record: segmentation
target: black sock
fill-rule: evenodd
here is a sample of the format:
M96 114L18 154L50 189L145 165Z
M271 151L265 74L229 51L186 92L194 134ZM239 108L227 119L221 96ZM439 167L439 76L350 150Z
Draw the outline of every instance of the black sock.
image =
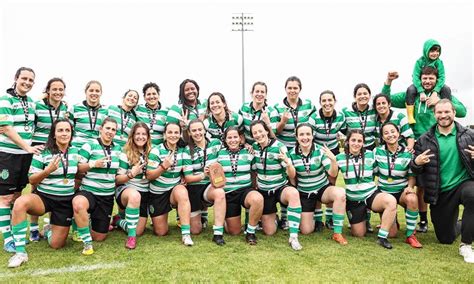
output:
M420 211L419 214L421 223L422 222L426 222L426 224L428 220L427 219L427 214L426 210L425 212Z

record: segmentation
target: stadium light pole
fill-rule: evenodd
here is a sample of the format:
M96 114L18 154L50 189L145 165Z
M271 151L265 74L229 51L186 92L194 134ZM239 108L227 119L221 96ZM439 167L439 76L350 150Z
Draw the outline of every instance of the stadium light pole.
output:
M250 27L253 27L253 15L246 13L235 13L232 17L232 31L241 32L241 50L242 62L241 66L242 70L242 105L245 101L245 63L244 42L244 36L245 32L254 30Z

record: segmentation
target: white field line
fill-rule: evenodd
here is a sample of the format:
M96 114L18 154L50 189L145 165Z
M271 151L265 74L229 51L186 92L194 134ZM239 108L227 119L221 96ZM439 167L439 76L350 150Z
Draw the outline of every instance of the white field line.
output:
M8 278L20 276L43 276L53 274L75 273L79 272L96 270L101 269L113 269L125 267L125 263L107 263L105 264L99 264L79 266L73 265L73 266L58 268L48 269L44 269L28 270L16 273L14 272L0 273L0 279L4 278Z

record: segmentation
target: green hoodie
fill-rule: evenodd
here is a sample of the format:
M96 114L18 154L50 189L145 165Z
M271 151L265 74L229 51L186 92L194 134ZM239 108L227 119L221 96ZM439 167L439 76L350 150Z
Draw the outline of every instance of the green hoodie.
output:
M424 67L429 66L436 68L438 71L438 79L436 85L432 91L439 93L441 89L445 83L445 75L444 64L440 58L441 54L441 47L437 40L432 39L428 39L424 44L423 49L423 55L416 61L412 77L414 86L416 87L418 93L424 92L424 90L421 84L421 78L420 80L422 70ZM429 52L431 48L436 45L440 47L440 56L435 60L431 60L429 57Z

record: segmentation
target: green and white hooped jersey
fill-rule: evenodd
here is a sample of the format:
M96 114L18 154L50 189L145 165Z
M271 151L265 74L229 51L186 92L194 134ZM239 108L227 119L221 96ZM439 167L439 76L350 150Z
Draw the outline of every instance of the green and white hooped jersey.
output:
M260 146L256 141L253 145L253 148L255 152L252 170L257 170L257 186L259 190L268 191L275 190L287 184L288 182L286 171L287 164L279 159L280 149L284 152L288 152L286 146L281 142L277 140L269 140L271 141L269 145L262 150Z
M143 172L134 177L133 179L132 179L125 183L127 187L131 187L141 192L148 192L149 190L149 182L146 178L146 174ZM125 152L121 152L120 154L119 161L119 168L117 171L117 175L123 175L127 173L127 171L132 169L133 165L130 165L128 158ZM144 163L146 161L142 158L141 157L140 162L140 163ZM146 165L145 167L145 172L146 170Z
M163 109L159 108L155 110L150 109L145 105L138 105L135 112L139 121L145 123L150 129L151 140L151 144L155 146L163 142L163 137L164 127L166 123L166 117L169 109Z
M368 147L373 145L375 140L376 124L375 116L376 114L376 110L368 108L369 109L362 112L354 110L356 109L354 103L353 106L349 108L347 107L342 110L345 117L347 129L348 131L356 129L361 130L364 134L365 138L365 142L364 147Z
M150 192L154 194L162 194L173 189L177 185L181 182L181 173L184 167L183 154L184 148L179 148L175 150L174 159L174 163L168 170L164 172L155 180L150 181ZM166 148L164 143L152 148L149 154L147 170L153 170L158 168L160 164L164 161L171 151Z
M226 129L231 126L235 126L239 128L240 129L242 128L243 122L242 117L237 113L232 112L232 113L227 116L225 121L222 126L219 126L219 125L215 120L211 114L207 119L206 118L203 122L207 131L207 135L209 138L222 140L222 137L224 133L225 129Z
M207 110L207 100L203 100L203 101L198 103L195 108L193 108L186 106L184 108L186 109L188 114L188 118L186 118L190 121L199 117L200 116L205 114ZM171 123L169 122L178 123L182 117L183 109L183 107L180 103L180 105L173 105L173 106L169 108L166 119L166 123Z
M218 153L222 146L220 140L216 139L212 139L207 142L205 149L202 149L197 146L194 147L194 152L191 158L190 149L188 145L183 152L184 169L183 170L184 176L195 175L202 173L205 166L216 161ZM206 184L210 182L209 177L205 176L207 177L201 181L193 183L189 183L194 185L201 184Z
M67 105L62 101L57 109L53 109L53 107L49 105L47 99L36 101L35 106L35 131L32 140L33 143L38 143L45 144L52 127L52 123L58 119L68 119L68 112Z
M111 158L110 167L106 166L101 168L95 167L89 170L83 178L80 190L88 191L94 194L94 195L105 196L113 195L115 191L115 177L119 166L120 154L122 150L120 146L118 145L111 144L110 153ZM96 161L105 157L107 152L97 139L91 139L81 147L79 153L81 157L81 163L88 163L92 161Z
M410 138L416 139L413 132L409 124L408 125L408 120L406 116L402 113L400 112L397 114L393 113L393 111L390 111L389 118L388 120L398 126L400 133L399 144L405 146L406 148L407 144L407 139ZM376 127L375 136L378 140L380 146L381 144L382 140L380 136L380 132L382 124L376 117Z
M340 132L346 132L346 124L345 117L343 113L334 111L333 116L328 118L324 117L323 116L321 108L319 111L313 113L309 119L308 123L314 128L314 136L315 141L320 147L325 145L331 150L338 148L339 144L337 140L337 134Z
M295 147L296 143L295 128L301 123L308 122L309 118L316 110L315 106L311 102L310 100L306 99L303 101L300 97L298 100L298 105L296 109L291 108L287 102L287 99L285 98L282 103L275 104L275 108L278 114L278 122L280 122L281 118L285 111L289 112L293 115L287 122L284 128L281 133L277 135L277 139L283 143L286 147L290 149Z
M386 146L381 146L374 149L374 153L378 178L378 187L381 191L389 193L398 193L403 191L408 185L408 177L414 176L414 175L409 166L409 164L413 156L410 152L408 152L403 148L398 150L402 151L393 154L384 147Z
M113 105L108 106L108 116L116 120L117 122L117 129L116 134L114 137L114 143L122 147L125 145L128 139L130 131L133 126L137 121L137 116L134 110L127 112L122 109L121 106Z
M244 103L239 111L239 113L243 120L244 134L247 143L251 145L256 141L252 137L250 130L250 124L255 120L261 120L262 112L266 112L270 120L271 126L271 130L276 134L276 127L279 120L279 115L275 108L271 106L265 106L263 110L256 111L253 107L252 102L247 102L249 103Z
M290 151L287 155L292 161L296 171L297 189L302 192L310 193L317 193L322 188L329 185L328 177L326 173L330 169L331 163L330 159L326 156L317 144L313 144L314 148L307 157L306 157L295 148Z
M242 148L237 153L233 153L226 148L222 148L218 153L217 162L221 164L224 170L225 175L226 179L226 183L224 189L226 193L234 191L243 188L251 187L252 183L251 176L252 164L254 157L252 154L250 154L246 148Z
M364 201L376 190L376 186L374 180L375 159L372 151L365 151L364 166L362 171L362 159L358 157L357 161L353 156L348 159L348 166L347 166L345 153L341 153L336 156L337 163L344 179L346 187L346 196L349 201Z
M26 143L26 144L31 145L34 129L35 111L35 104L32 99L28 96L23 99L16 95L13 89L8 89L6 94L0 97L0 126L11 126ZM15 154L26 154L28 153L13 142L13 141L4 134L0 134L0 152ZM24 113L26 109L28 113Z
M108 109L104 106L99 106L98 109L92 109L88 106L84 100L82 103L74 105L70 108L69 114L69 118L72 122L74 126L74 137L72 142L75 147L80 147L87 142L92 139L97 139L99 136L99 128L104 120L108 115Z
M70 147L67 152L67 155L62 154L60 163L58 168L40 182L36 188L39 192L56 196L71 196L75 194L74 186L75 184L75 178L78 168L78 164L80 160L79 151L76 147ZM32 162L29 171L29 176L43 171L59 153L53 155L49 150L45 150L41 153L33 156ZM67 165L65 174L65 164Z

